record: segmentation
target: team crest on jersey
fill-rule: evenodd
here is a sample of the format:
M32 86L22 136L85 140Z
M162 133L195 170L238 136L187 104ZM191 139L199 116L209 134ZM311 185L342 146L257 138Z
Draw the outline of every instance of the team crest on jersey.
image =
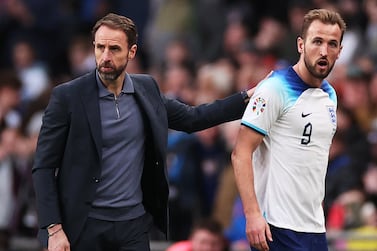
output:
M328 106L328 108L327 106L331 122L335 125L336 125L336 114L335 107L333 106Z
M254 111L258 116L259 114L264 112L266 106L266 102L263 98L259 97L258 97L254 100L253 104L252 109L253 113Z

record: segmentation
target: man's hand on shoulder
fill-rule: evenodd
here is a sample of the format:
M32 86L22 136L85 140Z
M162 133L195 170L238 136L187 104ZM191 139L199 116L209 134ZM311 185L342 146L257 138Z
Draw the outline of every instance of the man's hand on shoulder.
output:
M270 71L259 83L252 88L251 88L247 90L246 91L248 97L244 97L245 103L247 103L250 99L254 93L256 88L259 84L261 82L266 79L272 75L273 71Z

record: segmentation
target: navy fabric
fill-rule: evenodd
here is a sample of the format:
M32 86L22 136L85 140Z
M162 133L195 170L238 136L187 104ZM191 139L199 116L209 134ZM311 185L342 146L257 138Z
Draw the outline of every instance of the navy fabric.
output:
M273 241L268 243L270 251L328 251L328 246L325 233L312 233L296 232L288 229L278 228L274 226L270 225ZM251 248L252 251L258 251L257 249Z

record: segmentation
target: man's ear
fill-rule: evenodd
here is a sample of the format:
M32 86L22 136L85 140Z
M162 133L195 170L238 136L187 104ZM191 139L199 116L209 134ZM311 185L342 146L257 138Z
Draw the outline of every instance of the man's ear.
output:
M300 54L303 53L304 49L304 40L300 37L298 37L297 40L297 49Z
M133 44L129 50L128 57L129 60L133 59L136 55L137 50L137 46L135 43L134 46Z

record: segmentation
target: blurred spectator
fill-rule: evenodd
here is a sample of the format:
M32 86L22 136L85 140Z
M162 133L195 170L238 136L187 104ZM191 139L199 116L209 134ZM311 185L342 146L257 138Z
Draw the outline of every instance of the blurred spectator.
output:
M373 165L377 165L377 130L376 125L377 127L376 121L373 121L372 129L367 135L367 139L369 144L369 148L368 148L370 155L369 164L368 166L369 168L375 166Z
M240 49L250 38L249 32L246 25L240 21L238 20L235 21L231 20L226 25L223 37L223 46L222 50L225 57L227 57L236 62L237 62L237 58L236 57L238 54Z
M182 240L187 238L192 227L193 221L200 216L200 209L199 196L200 192L199 185L200 184L199 179L198 160L195 154L195 146L197 139L195 134L190 134L174 131L170 131L168 137L168 147L167 162L169 185L169 215L170 239L174 241Z
M59 70L63 67L61 57L64 51L64 48L67 41L67 27L63 25L65 21L61 6L62 1L38 0L5 0L5 11L4 22L0 24L0 29L2 29L4 33L4 47L0 48L5 60L4 65L7 65L12 56L10 52L15 42L21 39L28 39L35 47L34 49L41 59L51 65L52 68Z
M197 94L195 102L198 104L204 102L211 100L214 98L222 98L233 91L234 86L235 74L235 69L232 63L226 58L222 58L212 63L202 64L199 68L197 72L196 82Z
M220 127L222 134L224 138L228 157L225 167L221 174L218 187L213 210L212 217L221 223L224 230L224 234L227 239L232 250L249 250L249 244L245 232L245 228L246 220L243 211L241 200L239 196L234 175L234 171L230 161L230 157L237 137L240 124L239 120L222 124Z
M0 70L0 95L1 93L0 102L0 129L9 127L12 128L17 128L20 123L20 115L14 110L18 105L20 101L20 91L22 87L22 84L16 74L13 70Z
M234 86L234 90L241 90L253 87L263 79L264 79L272 68L262 63L264 59L262 54L256 47L252 42L245 42L241 47L237 55L236 56L236 60L239 66L235 74Z
M255 66L260 65L261 57L262 56L260 52L252 41L246 40L240 45L239 49L234 56L236 64L242 67L244 65ZM263 65L260 67L264 67ZM248 69L251 70L253 69Z
M355 114L350 110L339 104L337 114L338 128L333 140L333 144L330 149L328 169L326 179L326 194L324 202L324 206L326 217L327 227L330 234L334 232L351 229L360 226L361 222L360 217L360 210L366 198L362 177L367 168L368 162L373 155L371 145L373 137L369 134L368 142L364 131L361 130L359 124L355 118Z
M88 36L82 35L78 35L73 37L69 44L68 51L68 59L70 71L70 76L75 77L81 75L90 71L91 70L95 69L95 60L92 47L91 48L90 37Z
M359 227L362 223L360 217L360 210L362 206L365 201L365 195L361 189L351 189L353 190L348 190L339 195L332 205L329 210L326 227L327 227L327 232L330 234Z
M16 200L14 212L14 219L12 225L15 234L28 237L35 237L38 229L34 188L32 183L31 172L38 137L42 122L42 117L50 96L50 89L47 89L39 98L33 101L27 106L19 131L19 137L17 137L14 149L14 162L17 173L16 172L15 192Z
M147 38L145 42L146 50L149 55L149 57L151 64L159 66L161 65L165 50L170 41L178 38L187 41L190 49L195 51L194 49L197 43L197 37L195 32L195 28L193 2L188 0L163 0L157 2L157 6L153 6L155 13L149 21L149 27L146 34Z
M11 236L12 222L14 215L15 202L14 191L15 170L12 156L13 156L14 147L17 134L17 129L20 124L20 118L13 109L18 105L21 86L21 83L14 72L2 70L0 73L0 204L2 205L0 208L0 250L7 250L9 247L9 237Z
M299 55L296 44L297 38L301 33L301 28L303 20L305 13L310 9L311 5L310 1L294 0L290 0L289 5L287 11L287 28L283 37L279 42L278 46L279 54L279 58L286 61L290 64L293 64L298 61Z
M350 231L349 233L351 237L346 243L346 247L348 251L373 251L377 250L377 238L376 240L377 232L377 212L376 205L371 202L366 202L362 207L360 211L362 226L359 227Z
M265 60L265 64L270 63L268 64L274 65L278 57L278 49L279 45L285 34L286 30L281 22L275 18L266 16L262 19L260 23L258 32L253 39L255 45L261 53L263 53Z
M336 2L335 4L333 0L312 0L313 6L313 8L320 8L329 9L334 10L332 9L337 9Z
M341 138L345 145L345 149L346 154L350 156L354 163L355 168L354 173L359 179L365 170L368 162L370 158L370 143L368 141L366 133L362 130L355 117L351 110L348 109L341 105L339 105L337 111L337 132ZM332 155L335 156L336 154Z
M345 50L343 50L338 60L337 64L350 64L354 59L356 55L361 53L364 48L363 39L364 13L361 12L362 5L362 1L356 0L338 0L337 3L338 10L341 15L344 19L347 25L347 29L344 35L342 43Z
M368 90L371 102L371 130L375 130L377 127L377 71L373 71L369 85Z
M213 206L218 187L220 176L224 169L227 157L227 152L225 148L224 143L220 135L219 127L218 126L203 130L196 133L198 137L198 143L195 148L196 150L196 156L198 156L199 162L199 177L200 183L201 215L204 217L208 217L212 214Z
M9 128L1 130L0 140L0 201L1 205L0 214L0 250L7 250L9 247L9 240L11 236L11 227L13 216L13 212L15 204L15 200L13 191L14 181L14 168L12 160L12 149L15 143L14 137L17 132L16 129Z
M233 207L238 193L235 181L233 169L231 165L230 158L230 154L233 149L241 121L237 120L222 124L219 128L222 136L225 142L225 147L227 158L225 164L226 165L219 178L219 182L214 203L214 207L212 213L212 217L220 223L225 230L231 224Z
M377 181L376 183L377 177L377 163L373 162L375 163L371 164L363 175L362 177L363 181L364 188L366 195L367 199L377 204Z
M363 3L363 9L367 19L366 27L364 37L365 42L364 47L365 51L371 55L374 59L375 64L377 61L377 1L375 0L364 0Z
M14 44L12 51L13 66L17 72L18 76L21 81L22 85L21 92L21 110L25 109L28 104L32 101L38 98L49 86L50 82L48 73L46 65L37 58L36 52L32 44L25 40L20 40Z
M247 238L245 230L246 224L246 219L243 211L243 207L241 199L239 195L238 195L232 205L232 216L230 225L226 228L224 234L229 241L230 243L231 248L235 250L249 250L250 247L249 242Z
M172 65L166 69L163 76L163 80L161 84L161 88L166 96L177 99L187 104L193 105L195 102L195 96L193 83L194 79L189 69L183 65Z
M104 2L111 3L111 7L110 11L126 16L130 18L134 21L137 26L138 32L138 53L140 57L142 68L146 67L148 64L148 62L144 62L148 59L148 55L146 55L145 40L145 35L147 27L151 12L156 11L151 7L153 0L140 0L136 1L130 0L114 0L110 1L104 0Z
M341 132L337 132L334 136L332 144L330 148L329 157L329 162L326 176L325 189L324 209L325 217L327 220L328 213L335 201L341 194L350 190L359 189L363 186L360 178L361 171L357 169L363 169L363 167L359 167L358 164L351 154L347 150L346 138Z
M195 20L195 32L197 35L197 43L194 57L201 63L206 62L210 62L217 59L217 58L222 52L222 39L227 20L227 12L229 12L230 7L226 5L225 1L221 0L213 0L209 1L196 1L194 6Z
M199 220L193 227L188 241L181 241L174 244L169 247L166 251L224 251L228 250L227 243L223 235L221 225L217 221L210 219L206 219L202 220Z
M110 11L111 7L110 6L110 2L105 0L79 0L77 6L78 4L77 8L78 22L81 27L80 29L90 30L95 22L99 18L106 15Z
M342 98L339 103L343 105L353 113L359 126L364 132L368 132L370 130L371 122L371 112L368 86L370 78L369 73L364 71L358 64L352 64L348 66L346 78L342 85Z
M169 42L168 43L163 56L162 61L162 70L166 70L167 68L177 66L181 66L187 68L188 71L194 72L195 68L194 58L193 57L192 52L189 47L187 43L181 39L174 39Z
M187 238L193 222L198 218L207 217L211 215L215 198L217 191L220 174L224 168L226 155L223 143L219 134L219 130L216 126L202 131L192 135L174 131L169 133L168 144L168 173L170 188L169 204L170 210L170 230L172 240L181 240Z

